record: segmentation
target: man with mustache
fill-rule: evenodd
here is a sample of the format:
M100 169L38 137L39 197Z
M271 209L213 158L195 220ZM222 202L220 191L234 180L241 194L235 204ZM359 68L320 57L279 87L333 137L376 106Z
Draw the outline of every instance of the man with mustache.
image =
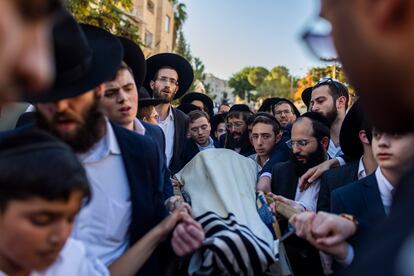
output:
M193 70L189 62L179 55L170 53L161 53L153 56L147 59L147 74L144 82L144 86L155 99L159 99L163 102L155 107L159 117L159 125L164 132L166 141L165 152L167 163L172 175L179 171L180 165L180 159L184 143L187 138L189 119L183 112L172 107L172 101L181 97L190 87L194 77Z
M295 121L292 127L291 138L287 143L292 150L291 160L285 162L276 164L272 169L271 188L272 193L268 193L275 201L287 204L301 212L306 210L311 211L315 211L320 187L318 181L312 185L305 191L301 191L298 184L299 179L308 169L317 165L323 162L327 159L327 150L329 143L330 136L329 125L326 119L321 114L313 112L309 112L304 114ZM322 271L318 251L313 248L310 244L294 235L284 242L294 275L321 275ZM284 233L288 231L287 219L280 219L281 229Z

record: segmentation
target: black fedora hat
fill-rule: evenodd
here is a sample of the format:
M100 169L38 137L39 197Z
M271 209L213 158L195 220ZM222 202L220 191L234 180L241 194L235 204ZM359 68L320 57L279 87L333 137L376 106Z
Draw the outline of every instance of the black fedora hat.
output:
M234 104L230 109L228 113L235 111L241 112L245 112L252 113L249 107L245 104Z
M141 86L138 90L138 107L145 107L152 106L156 106L162 103L162 101L161 99L157 99L151 98L150 94L148 92L145 88Z
M116 73L121 63L123 55L123 47L117 38L106 31L97 27L88 25L79 25L68 12L61 18L59 23L54 27L53 34L55 50L56 78L53 86L48 90L36 95L25 97L25 101L34 103L45 102L52 102L74 97L78 96L96 87L102 83L112 78Z
M311 98L312 94L313 87L309 87L305 89L304 89L301 95L301 98L305 105L306 105L307 109L309 109L310 105Z
M273 113L274 106L282 101L288 103L291 107L293 111L297 118L301 115L299 111L295 105L290 100L283 98L278 98L278 100L274 102L274 103L271 107Z
M186 114L188 114L192 111L196 110L200 110L201 109L197 106L190 103L183 103L181 104L176 108Z
M124 54L123 61L132 69L135 82L137 88L142 86L145 79L146 73L146 64L145 57L141 49L137 44L130 40L126 38L122 37L118 37L122 45L124 50Z
M360 99L353 104L353 106L349 110L346 115L342 124L340 132L340 143L341 149L345 155L353 160L359 159L363 154L363 146L359 138L359 133L362 129L365 121L367 119L364 113Z
M196 92L193 92L186 94L182 97L181 102L181 104L188 103L192 103L192 101L196 100L201 101L208 110L208 113L211 117L214 113L213 112L214 105L213 102L210 97L202 93Z
M266 98L263 102L262 104L258 110L260 112L264 112L270 110L274 104L275 104L281 99L277 97L273 97L271 98Z
M179 88L175 95L174 99L180 98L190 87L194 79L194 75L192 67L190 63L186 59L179 55L171 53L163 53L152 56L146 60L147 66L147 72L145 80L143 85L149 92L152 96L152 90L150 86L150 81L152 80L159 69L165 66L173 68L178 73L178 78Z

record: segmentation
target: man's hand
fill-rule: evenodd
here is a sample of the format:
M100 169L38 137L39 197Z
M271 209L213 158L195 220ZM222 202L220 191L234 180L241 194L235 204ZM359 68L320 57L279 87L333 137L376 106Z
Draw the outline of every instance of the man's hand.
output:
M276 195L272 193L267 193L266 195L271 197L275 202L276 206L278 203L283 203L301 212L305 211L305 208L300 204L292 200L286 198L282 196ZM276 207L275 205L271 204L270 207L275 214L276 212Z
M348 252L348 243L345 241L356 232L356 226L353 222L341 217L337 215L321 212L316 214L312 212L303 212L292 217L289 222L295 229L296 235L307 240L318 249L332 255L338 259L345 259Z
M301 192L302 192L307 189L310 185L321 177L323 173L327 171L333 167L335 167L339 165L339 161L336 159L330 159L332 160L327 160L316 166L312 168L310 168L304 175L303 174L299 180L299 187Z
M191 216L185 213L181 213L181 221L176 227L173 233L172 239L171 241L172 247L175 253L179 256L184 256L189 254L193 252L198 249L201 245L205 237L204 232L200 224L195 221Z

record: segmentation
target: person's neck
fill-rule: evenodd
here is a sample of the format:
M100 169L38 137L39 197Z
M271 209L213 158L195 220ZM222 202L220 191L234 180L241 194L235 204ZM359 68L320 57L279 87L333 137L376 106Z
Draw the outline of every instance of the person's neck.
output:
M208 140L203 144L200 144L196 143L201 147L207 147L210 143L210 139L206 139Z
M133 131L135 130L135 126L134 121L133 119L130 123L122 125L122 127L123 127L129 130Z
M30 271L28 271L19 266L11 261L7 259L8 258L4 256L0 256L0 272L2 272L6 274L7 275L24 276L28 276L30 273Z
M340 144L339 141L340 131L344 118L344 114L338 112L338 116L337 117L331 126L330 131L330 139L334 142L335 146L338 146Z
M393 187L395 187L397 186L401 176L401 172L398 172L394 170L390 170L382 168L380 168L381 172L386 179L390 182Z
M264 163L268 160L269 156L267 155L262 155L258 156L259 165L263 167Z
M362 161L365 171L366 175L370 175L371 174L375 171L377 167L377 163L375 159L372 154L372 151L368 150L367 152L364 148L364 153L362 157Z
M161 121L164 121L167 117L169 113L171 105L170 103L163 103L165 104L160 104L156 106L155 107L156 110L158 114Z

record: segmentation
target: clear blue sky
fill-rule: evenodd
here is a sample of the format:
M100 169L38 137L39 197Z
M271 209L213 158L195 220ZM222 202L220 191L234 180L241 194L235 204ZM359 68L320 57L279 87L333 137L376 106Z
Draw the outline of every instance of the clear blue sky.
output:
M200 57L205 65L206 71L224 79L228 79L234 73L246 66L263 66L270 69L274 66L283 65L289 68L292 74L302 76L313 66L322 64L310 54L300 38L302 32L306 25L312 21L317 15L319 10L319 0L180 0L187 5L188 18L184 25L184 33L189 44L193 55Z

